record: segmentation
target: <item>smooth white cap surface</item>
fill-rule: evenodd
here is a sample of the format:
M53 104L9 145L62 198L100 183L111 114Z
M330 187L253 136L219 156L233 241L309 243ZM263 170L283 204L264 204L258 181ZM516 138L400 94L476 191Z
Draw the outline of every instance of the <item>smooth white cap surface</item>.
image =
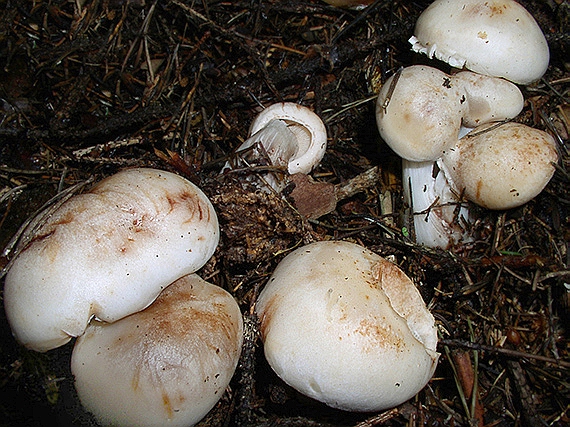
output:
M376 105L376 116L379 132L386 143L403 159L414 162L433 161L439 159L445 150L453 146L459 137L463 127L475 127L485 123L510 119L518 115L523 108L524 100L522 93L515 84L501 78L487 76L467 71L449 75L433 67L415 65L403 69L389 78L381 88Z
M142 168L124 170L98 183L89 192L74 196L63 204L49 217L14 261L5 279L4 302L7 316L15 338L26 347L39 351L45 351L65 344L72 337L81 335L92 315L110 323L148 306L165 287L183 275L195 272L207 262L214 252L219 240L219 225L213 206L201 190L189 181L175 174L159 170Z
M465 68L478 73L505 78L519 84L528 84L541 78L546 71L549 61L549 48L542 31L530 13L522 6L514 0L435 0L418 18L413 36L410 40L413 50L444 61L457 68Z
M455 147L447 151L438 163L452 185L457 191L473 202L490 209L510 209L524 204L540 193L552 177L555 171L554 163L559 160L554 139L546 132L513 122L509 122L500 125L490 124L478 127L469 134L459 140Z
M400 157L412 161L434 161L440 157L443 151L454 144L457 140L463 114L466 108L463 92L463 85L457 83L447 74L432 67L416 65L407 67L390 77L381 88L376 106L376 116L379 132L384 140Z
M196 275L189 275L178 280L162 292L153 304L144 310L110 324L93 322L77 341L72 354L71 366L79 398L86 409L93 413L101 425L140 426L172 426L189 427L200 421L222 396L232 377L238 362L243 338L243 324L239 307L231 295L221 288L206 282Z
M522 110L524 106L524 98L522 93L516 85L502 78L492 77L467 71L463 71L454 75L453 79L463 85L467 108L464 113L463 118L462 125L466 127L476 127L482 124L515 118Z
M307 245L292 252L281 261L258 298L255 311L259 317L266 358L277 375L301 393L323 402L332 407L350 411L377 411L398 405L409 399L422 389L432 376L437 364L437 334L434 320L413 283L397 266L363 247L352 243L339 241L325 241Z

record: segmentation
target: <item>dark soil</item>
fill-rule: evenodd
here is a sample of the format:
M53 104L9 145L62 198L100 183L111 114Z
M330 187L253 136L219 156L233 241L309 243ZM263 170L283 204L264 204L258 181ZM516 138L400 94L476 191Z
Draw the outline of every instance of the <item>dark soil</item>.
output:
M339 9L318 0L191 1L187 0L0 0L0 247L4 248L3 267L12 258L13 236L51 197L78 184L97 181L125 167L142 166L174 171L201 186L218 211L222 233L220 246L199 275L231 292L241 305L247 327L242 359L229 390L199 426L473 426L482 420L486 426L570 426L570 342L568 337L570 296L570 169L569 144L570 122L570 3L566 0L522 0L544 31L552 53L550 67L541 81L521 88L526 98L524 111L516 120L551 133L558 141L561 157L555 176L540 195L522 207L503 212L476 208L479 218L473 227L474 242L446 250L433 250L414 244L406 230L399 159L379 138L374 116L374 97L384 81L401 67L424 62L450 72L449 67L412 52L408 42L418 16L431 1L377 0L364 10ZM438 322L441 358L434 378L415 398L394 409L379 414L358 414L333 410L296 393L273 374L264 359L252 308L257 294L279 261L293 248L305 243L328 239L351 240L394 260L416 283ZM257 191L244 177L256 174L255 169L222 175L218 172L248 134L248 126L262 108L282 100L307 105L324 119L329 137L326 156L311 176L317 181L339 186L377 166L376 178L339 202L334 211L311 221L301 216L288 198ZM4 312L0 309L0 426L96 425L77 400L69 367L72 344L42 354L24 349L13 340ZM387 213L381 201L391 199L393 210Z

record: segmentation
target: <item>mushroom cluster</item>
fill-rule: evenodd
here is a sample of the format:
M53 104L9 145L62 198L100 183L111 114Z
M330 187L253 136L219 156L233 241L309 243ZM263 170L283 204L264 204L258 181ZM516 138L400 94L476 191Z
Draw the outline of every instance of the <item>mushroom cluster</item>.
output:
M400 157L414 162L434 161L441 157L442 153L453 146L456 142L462 127L474 127L484 123L505 120L517 116L523 108L524 101L522 94L516 85L503 79L485 76L466 71L450 75L430 66L414 65L403 69L389 78L381 89L378 97L376 111L377 123L381 136Z
M413 66L405 68L388 79L380 91L376 108L378 128L383 139L403 159L402 166L405 198L410 207L417 242L426 246L446 248L469 239L470 214L466 200L490 209L509 209L524 204L541 192L553 175L558 156L554 139L547 133L521 124L503 123L516 117L522 110L524 103L523 95L514 83L525 84L538 80L547 69L549 57L548 45L540 29L530 14L514 0L478 1L437 0L420 15L411 42L414 50L448 62L451 66L470 69L449 74L428 66ZM531 54L518 46L531 49Z
M218 220L212 204L199 188L179 175L155 169L136 168L122 171L101 181L86 192L72 197L51 212L20 249L7 273L4 290L5 311L15 338L27 348L43 352L60 346L78 336L73 357L73 370L80 399L103 425L190 425L198 421L219 399L235 368L241 344L241 319L237 305L229 295L191 275L201 268L213 255L219 240ZM148 403L158 392L160 405ZM210 386L201 384L210 377ZM191 324L194 331L184 331Z
M437 365L437 332L433 318L412 281L394 264L358 244L340 241L322 241L301 247L287 255L279 264L259 296L256 306L266 359L279 377L301 393L335 408L359 412L377 411L399 405L417 394L431 378Z

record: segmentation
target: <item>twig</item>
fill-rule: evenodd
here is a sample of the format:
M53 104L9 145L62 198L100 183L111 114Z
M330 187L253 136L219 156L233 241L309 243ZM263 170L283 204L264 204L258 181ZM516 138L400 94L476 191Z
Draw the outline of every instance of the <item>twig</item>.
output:
M361 11L359 15L351 22L336 34L332 39L331 44L335 44L341 37L347 33L365 19L369 15L376 10L387 5L391 5L393 1L387 0L375 0L372 4L368 5L365 9Z
M392 419L400 414L400 410L397 408L393 408L393 409L386 411L382 413L357 424L355 427L371 427L382 424Z
M335 186L335 193L337 201L341 201L378 184L380 179L380 171L377 166L371 168L342 184Z
M458 348L464 348L497 353L514 358L533 359L556 365L564 369L570 369L570 362L545 356L532 354L504 348L469 342L468 341L453 339L441 339L438 344Z

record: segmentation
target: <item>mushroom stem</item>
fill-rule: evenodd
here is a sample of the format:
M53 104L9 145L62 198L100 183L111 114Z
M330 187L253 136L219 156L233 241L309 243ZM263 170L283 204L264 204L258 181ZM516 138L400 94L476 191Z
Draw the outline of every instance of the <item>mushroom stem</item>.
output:
M440 170L435 162L428 161L422 162L413 162L403 159L402 164L402 170L404 193L404 198L409 207L409 214L406 223L410 223L414 229L416 243L431 247L439 247L445 249L460 243L470 240L468 231L470 220L470 213L467 205L461 202L459 195L452 190L444 173Z

